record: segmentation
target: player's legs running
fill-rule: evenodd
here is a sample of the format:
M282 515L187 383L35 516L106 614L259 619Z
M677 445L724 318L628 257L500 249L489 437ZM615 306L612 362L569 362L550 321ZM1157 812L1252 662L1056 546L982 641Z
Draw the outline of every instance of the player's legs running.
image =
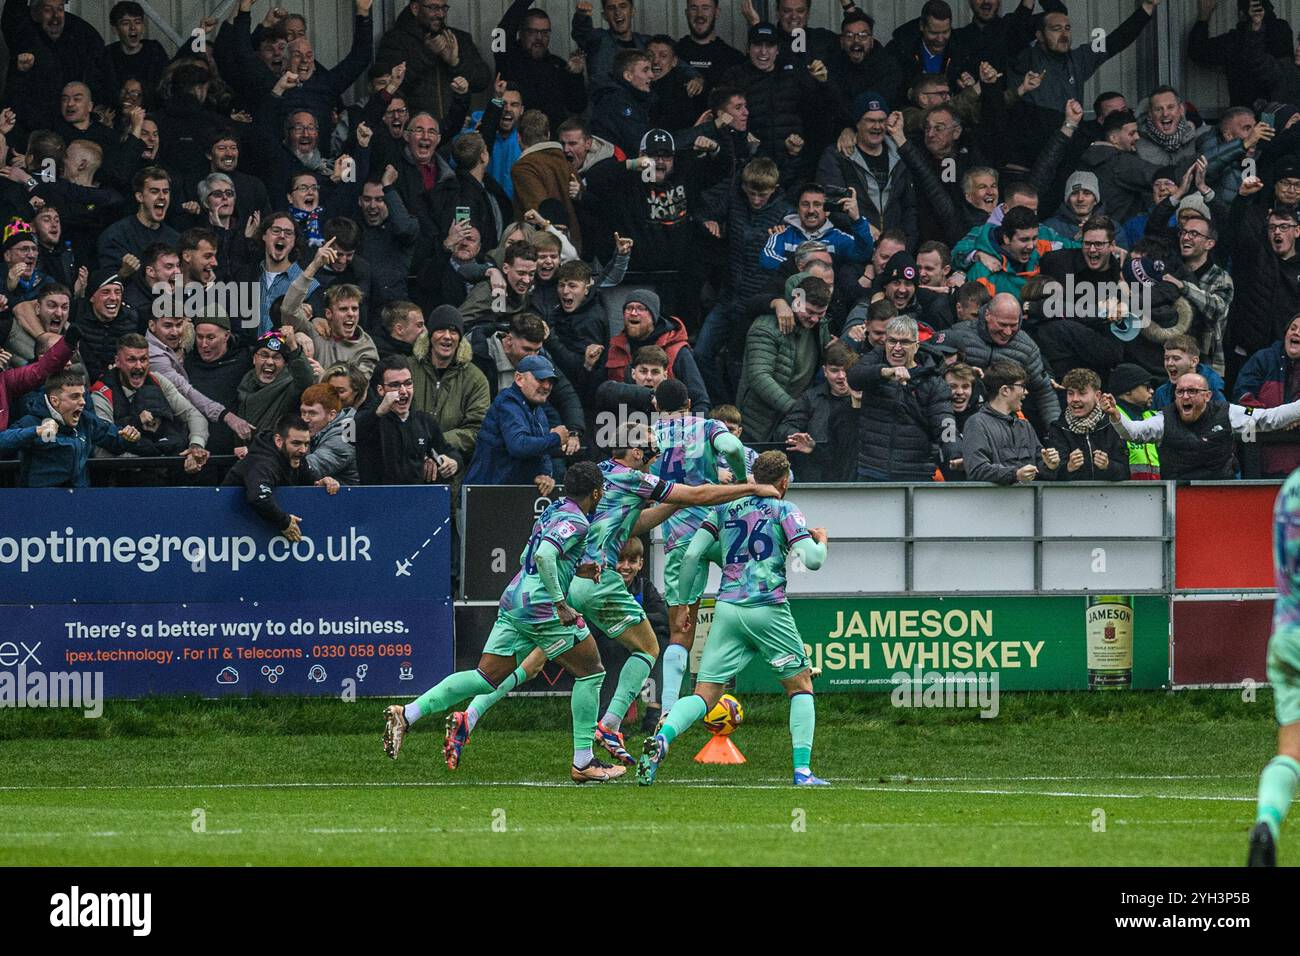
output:
M476 725L489 709L511 692L539 674L547 661L545 652L535 647L512 673L512 678L502 682L495 690L488 694L481 694L473 699L465 711L456 711L447 716L444 751L449 769L453 770L457 768L462 750L467 744Z
M558 659L574 677L574 686L571 696L571 708L574 753L571 778L575 783L600 782L616 779L627 771L623 766L611 766L595 759L592 750L601 689L605 675L594 638L584 628L585 638Z
M1250 834L1248 866L1274 866L1281 825L1294 798L1300 778L1300 635L1289 629L1276 632L1270 639L1267 673L1275 694L1275 710L1278 723L1278 753L1261 772L1258 794L1256 823Z
M383 737L384 752L393 760L398 756L405 736L413 724L423 717L443 711L459 701L475 695L490 693L509 678L515 668L515 656L484 652L475 670L452 673L408 705L392 705L385 710L386 727ZM503 619L499 619L492 632L497 633Z

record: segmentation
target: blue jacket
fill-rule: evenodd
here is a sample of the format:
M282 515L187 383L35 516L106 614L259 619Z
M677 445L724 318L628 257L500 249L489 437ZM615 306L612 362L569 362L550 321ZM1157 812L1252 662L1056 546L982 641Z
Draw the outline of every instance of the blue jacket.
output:
M783 218L788 226L781 232L771 235L760 253L759 262L763 269L771 271L777 270L801 243L810 240L817 240L830 245L837 266L846 262L866 263L871 259L874 247L869 221L864 214L853 225L853 234L847 233L833 226L829 219L815 232L809 233L803 228L797 213L791 213Z
M1196 367L1196 373L1205 377L1209 386L1212 390L1212 400L1226 401L1224 379L1208 365L1201 363ZM1174 403L1173 388L1173 383L1165 382L1155 391L1152 406L1153 410L1160 411Z
M25 487L85 487L89 485L87 463L94 447L101 447L116 456L131 450L131 445L119 438L117 426L94 415L87 405L75 429L61 423L54 441L49 443L41 441L36 430L45 418L55 417L42 399L40 412L33 402L28 403L28 413L7 430L0 432L0 451L20 450L20 486Z
M559 435L550 431L544 405L532 405L525 398L518 386L513 384L498 393L487 413L478 434L474 456L465 478L465 483L496 485L531 484L538 475L553 475L550 455L560 449Z

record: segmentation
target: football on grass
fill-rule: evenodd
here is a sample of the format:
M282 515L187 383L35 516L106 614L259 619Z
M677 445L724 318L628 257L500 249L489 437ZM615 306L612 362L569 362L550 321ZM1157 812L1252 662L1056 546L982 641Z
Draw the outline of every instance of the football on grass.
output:
M742 705L737 698L729 694L724 694L705 717L704 724L715 735L726 736L732 733L744 721L744 713Z

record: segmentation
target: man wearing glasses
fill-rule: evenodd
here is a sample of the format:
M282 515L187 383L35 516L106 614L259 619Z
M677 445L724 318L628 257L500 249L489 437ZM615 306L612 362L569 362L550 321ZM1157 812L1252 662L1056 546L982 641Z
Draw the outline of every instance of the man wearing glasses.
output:
M209 164L209 173L220 173L230 178L235 190L235 204L234 221L241 230L255 211L265 216L271 211L266 187L262 180L238 169L241 157L239 136L231 126L219 126L211 132L206 151ZM194 196L197 192L197 183L192 183L187 191L187 196Z
M967 476L971 481L988 481L1003 485L1026 484L1038 479L1051 479L1060 464L1059 451L1043 448L1036 432L1028 420L1019 416L1026 395L1028 374L1024 366L1012 361L995 361L985 370L982 381L987 400L968 420L962 434L962 456Z
M584 79L585 56L577 49L566 60L551 52L550 45L553 32L551 20L545 11L532 7L534 0L514 0L499 21L498 28L504 37L505 50L495 54L496 70L504 80L517 84L526 104L545 113L553 131L569 116L583 113L588 105Z
M1270 408L1247 407L1214 399L1207 380L1201 374L1187 373L1178 378L1174 390L1175 402L1153 418L1138 420L1125 419L1120 413L1111 394L1102 395L1100 404L1116 428L1129 442L1158 443L1162 480L1226 480L1235 477L1238 470L1234 452L1234 434L1250 442L1257 432L1279 430L1300 422L1300 400Z
M446 21L451 6L443 0L412 0L398 16L394 25L380 40L376 62L388 69L405 62L406 72L401 91L412 114L427 111L441 121L452 108L452 81L460 77L467 81L470 93L477 93L488 87L492 75L468 32L449 27Z
M1234 297L1234 285L1231 276L1211 259L1211 254L1217 245L1218 231L1209 220L1195 211L1179 213L1180 228L1178 232L1179 250L1188 278L1182 279L1167 273L1162 280L1179 288L1181 296L1195 309L1191 330L1199 343L1201 355L1205 356L1214 371L1222 375L1225 369L1224 337L1229 313Z

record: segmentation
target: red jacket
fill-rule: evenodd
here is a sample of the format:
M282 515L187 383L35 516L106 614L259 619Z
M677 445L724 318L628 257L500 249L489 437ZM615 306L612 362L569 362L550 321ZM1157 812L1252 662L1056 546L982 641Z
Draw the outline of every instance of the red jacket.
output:
M8 429L11 415L11 409L23 395L38 388L48 376L63 369L71 359L73 352L65 339L61 338L35 362L22 367L6 370L0 373L0 430Z
M628 339L625 330L611 339L607 355L606 366L608 379L620 382L627 382L627 374L632 361L634 351ZM677 355L684 346L688 345L688 333L682 321L675 317L669 317L670 328L638 346L651 344L662 348L668 355L668 375L673 378L672 371L676 361Z

